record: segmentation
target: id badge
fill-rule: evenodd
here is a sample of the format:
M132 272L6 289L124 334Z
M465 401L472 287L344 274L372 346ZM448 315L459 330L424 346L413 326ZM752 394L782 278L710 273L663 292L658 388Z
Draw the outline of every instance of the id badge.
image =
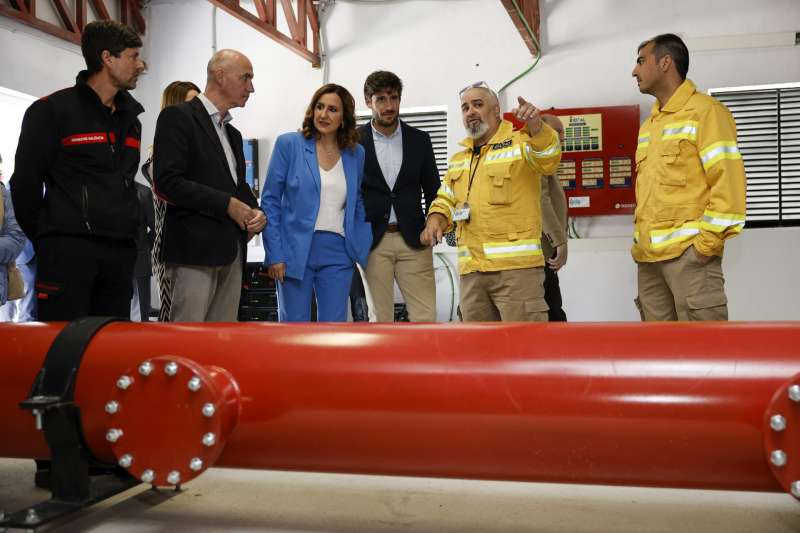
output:
M453 219L454 222L463 221L468 221L470 216L470 208L469 204L465 202L462 206L454 210Z

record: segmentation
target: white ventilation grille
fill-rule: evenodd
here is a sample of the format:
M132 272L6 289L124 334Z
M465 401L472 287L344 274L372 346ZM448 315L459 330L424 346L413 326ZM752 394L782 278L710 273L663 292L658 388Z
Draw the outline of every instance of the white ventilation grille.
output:
M448 156L447 151L447 106L442 106L431 107L401 108L400 119L409 125L424 131L430 135L438 170L442 179L447 169ZM371 110L361 110L356 112L356 118L358 125L367 124L371 118Z
M800 83L718 89L711 89L709 93L726 105L735 118L738 137L737 143L742 154L747 176L747 225L753 227L792 225L800 224Z

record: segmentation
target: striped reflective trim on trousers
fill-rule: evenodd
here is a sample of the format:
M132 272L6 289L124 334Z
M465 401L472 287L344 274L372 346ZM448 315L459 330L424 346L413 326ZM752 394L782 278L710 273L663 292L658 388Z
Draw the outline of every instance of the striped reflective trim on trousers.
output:
M483 251L487 259L500 259L538 255L542 255L542 250L540 240L536 239L522 240L503 242L491 242L483 244Z
M660 230L651 230L650 235L650 242L653 249L663 248L672 244L687 240L700 233L700 222L693 221L685 223L679 227Z
M713 165L722 160L730 160L741 159L741 155L735 141L720 141L710 145L700 152L700 157L704 168L707 172Z

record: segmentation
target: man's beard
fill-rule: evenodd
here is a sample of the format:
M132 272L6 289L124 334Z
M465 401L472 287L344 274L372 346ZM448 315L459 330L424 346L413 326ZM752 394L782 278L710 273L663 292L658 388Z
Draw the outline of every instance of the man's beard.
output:
M466 125L465 124L468 136L473 139L478 139L484 136L488 132L489 128L488 124L481 120L477 122L474 126Z
M394 115L393 119L387 120L382 119L380 115L376 113L373 117L374 122L379 126L385 128L390 128L396 125L399 118L399 115Z
M121 79L115 76L113 78L114 86L119 90L132 90L136 88L138 80L138 74L126 80Z

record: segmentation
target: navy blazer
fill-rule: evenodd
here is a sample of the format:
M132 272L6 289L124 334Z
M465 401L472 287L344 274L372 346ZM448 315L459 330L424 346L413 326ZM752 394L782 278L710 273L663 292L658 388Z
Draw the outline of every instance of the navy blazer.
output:
M302 134L293 132L279 135L274 148L262 193L261 205L268 219L268 224L262 235L265 251L265 264L286 263L286 276L297 279L303 279L320 204L320 178L315 139L305 139ZM357 144L354 149L342 150L341 155L346 181L346 197L344 223L346 252L352 260L365 268L372 241L371 226L366 220L361 191L364 160L364 148Z
M385 233L390 215L390 208L394 208L401 235L408 246L419 249L424 247L420 242L419 237L424 228L427 212L436 195L440 185L440 180L433 149L429 134L400 121L402 132L402 163L393 190L389 188L381 169L376 154L372 127L369 123L358 128L361 144L365 149L365 160L364 177L362 189L367 217L372 224L373 234L373 248L379 244ZM424 193L425 205L424 212L422 205L422 193Z

